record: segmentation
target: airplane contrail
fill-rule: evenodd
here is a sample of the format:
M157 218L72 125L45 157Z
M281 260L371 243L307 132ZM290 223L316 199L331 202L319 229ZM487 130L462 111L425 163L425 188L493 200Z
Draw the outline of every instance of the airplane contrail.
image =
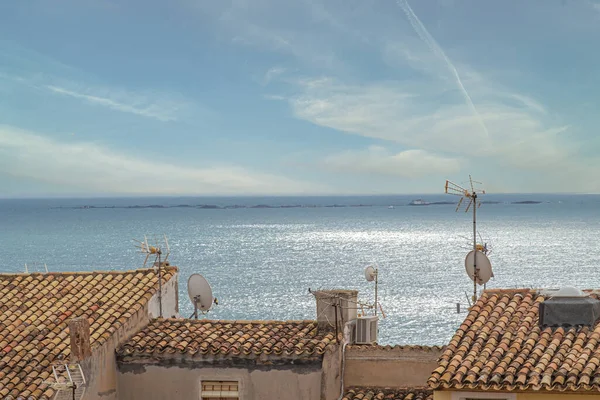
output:
M402 8L414 30L421 39L430 49L435 54L442 59L453 74L455 78L456 82L473 114L477 117L485 133L489 138L489 132L482 118L474 104L468 92L464 86L457 70L454 65L446 55L442 48L438 44L428 31L414 12L406 0L396 0L397 4Z

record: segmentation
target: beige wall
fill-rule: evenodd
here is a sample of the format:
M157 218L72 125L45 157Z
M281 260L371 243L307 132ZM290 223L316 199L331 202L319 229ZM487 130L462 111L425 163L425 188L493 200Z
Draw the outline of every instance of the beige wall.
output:
M437 366L437 359L441 354L441 350L434 348L423 350L398 346L394 347L366 346L353 345L346 348L346 363L344 377L344 387L358 386L395 387L418 386L425 386L432 372Z
M516 393L516 399L519 400L586 400L600 400L600 394L593 392L590 394L571 394L563 393L557 394L535 393ZM452 400L452 391L434 391L434 400ZM484 398L483 396L491 394L491 392L473 392L472 398L476 399L480 398ZM487 400L493 400L493 398L485 398Z
M321 370L320 365L305 366L296 365L292 368L278 368L249 370L244 368L191 368L175 366L133 365L128 364L122 366L118 376L119 392L119 400L160 400L179 399L200 400L201 380L234 380L239 381L241 398L245 400L277 400L281 399L292 400L320 400L321 388Z
M82 368L88 382L85 395L83 400L118 400L120 397L117 392L118 389L116 353L116 348L121 344L130 338L149 323L150 317L149 303L147 304L137 312L101 346L92 348L92 356L88 359L82 362ZM177 294L177 274L163 286L163 313L166 317L167 312L176 312ZM158 296L154 295L151 300Z
M162 285L162 304L163 318L179 318L178 299L178 274L175 274L169 281ZM148 305L148 312L151 318L158 318L160 314L160 306L158 292L158 290L151 298Z

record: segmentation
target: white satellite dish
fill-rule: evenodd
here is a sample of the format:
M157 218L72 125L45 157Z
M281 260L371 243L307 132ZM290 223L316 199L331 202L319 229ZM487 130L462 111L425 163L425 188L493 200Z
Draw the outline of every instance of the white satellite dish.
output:
M188 283L187 287L189 296L191 301L194 306L196 317L197 315L197 309L205 312L210 310L214 301L214 299L211 287L207 280L201 274L192 274L188 279Z
M376 276L377 272L372 266L369 266L365 268L365 277L368 282L370 282L374 280Z
M477 265L477 284L482 285L487 283L493 275L490 261L488 257L481 251L477 251L476 261ZM470 251L465 258L465 269L471 280L474 280L474 275L475 254L475 250Z

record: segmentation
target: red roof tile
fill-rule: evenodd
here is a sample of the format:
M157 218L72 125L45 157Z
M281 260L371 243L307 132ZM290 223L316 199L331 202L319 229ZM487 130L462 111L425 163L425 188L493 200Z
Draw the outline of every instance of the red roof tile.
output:
M600 391L600 326L576 328L549 328L541 329L538 325L538 306L545 298L533 290L491 290L485 292L472 308L441 356L437 367L428 382L433 389L447 389L511 391L543 390L548 391Z
M42 382L49 379L54 361L68 360L70 353L70 336L67 328L69 319L82 316L87 317L90 325L90 340L92 348L105 342L132 314L141 309L157 290L158 280L153 268L126 272L87 272L15 274L0 274L0 398L17 397L40 399L50 398L55 392ZM164 281L169 280L178 269L170 266L163 274Z
M431 390L426 388L377 388L353 387L346 390L342 399L343 400L433 400L433 395Z
M117 350L120 362L135 361L157 362L176 359L184 361L242 358L255 360L261 356L271 356L280 360L309 358L322 355L330 344L335 343L334 333L319 334L316 321L228 321L177 319L155 319L148 326L138 333Z

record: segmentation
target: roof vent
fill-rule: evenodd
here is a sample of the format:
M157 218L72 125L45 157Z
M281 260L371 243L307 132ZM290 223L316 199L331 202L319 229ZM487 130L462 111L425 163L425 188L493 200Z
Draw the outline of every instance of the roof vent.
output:
M540 327L562 327L585 326L593 326L600 317L600 301L587 295L579 289L574 287L564 287L557 290L550 290L542 291L541 294L550 297L539 304L539 323Z

